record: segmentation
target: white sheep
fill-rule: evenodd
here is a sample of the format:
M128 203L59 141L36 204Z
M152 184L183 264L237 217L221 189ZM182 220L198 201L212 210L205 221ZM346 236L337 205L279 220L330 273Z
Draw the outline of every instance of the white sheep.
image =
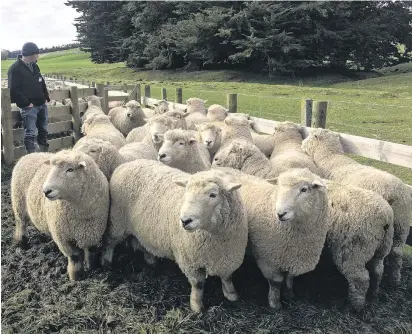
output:
M55 100L49 100L51 101L47 102L47 105L51 107L59 107L64 106L64 104Z
M108 180L110 180L111 176L114 171L119 165L128 161L119 151L114 145L109 142L102 139L86 136L83 137L74 145L73 150L81 151L91 156L96 163L102 171Z
M70 106L72 105L72 101L71 98L67 98L63 100L63 104L66 105L70 105ZM87 102L82 98L78 98L78 102L79 104Z
M197 141L195 132L190 130L175 129L173 130L168 130L164 135L164 141L158 152L158 160L171 167L177 168L191 174L211 168L210 160L210 156L209 152L205 146Z
M92 113L87 115L82 126L82 133L86 134L90 138L98 138L109 141L111 143L118 149L126 144L126 140L120 131L116 129L110 120L110 116L107 116L103 114L98 114Z
M271 178L276 177L280 174L275 169L267 157L253 144L245 140L234 140L220 149L215 155L213 159L213 166L230 167L241 171L245 173L257 176L263 178Z
M109 211L109 186L106 178L91 157L81 152L64 150L57 153L48 160L43 157L37 156L44 163L36 169L36 173L32 179L16 180L12 189L13 206L15 212L20 212L19 219L23 219L20 224L16 224L16 231L15 236L25 236L27 221L29 218L39 231L50 234L59 249L68 259L67 269L70 280L77 280L81 278L83 271L83 255L88 266L92 268L96 247L100 242L106 228ZM14 170L12 178L19 178L19 169L29 170L33 168L31 154L21 158ZM24 201L13 202L18 197L26 199Z
M213 103L207 110L207 117L210 122L219 121L224 121L224 120L228 115L229 110L220 105L214 104Z
M237 300L238 296L232 282L232 274L242 263L246 247L248 230L245 210L238 191L240 184L227 182L210 171L200 172L193 176L155 161L145 160L137 160L119 166L113 174L110 184L111 201L110 216L111 223L107 231L102 258L103 264L111 264L115 246L131 234L135 237L144 249L157 257L168 258L175 261L188 279L192 287L190 302L191 309L195 312L201 312L203 308L203 287L207 276L221 276L224 296L231 301Z
M350 184L359 187L371 190L379 194L391 205L394 215L394 232L393 245L390 253L388 257L388 263L385 267L385 271L388 275L388 283L396 285L400 282L402 263L402 249L408 236L410 223L412 219L412 200L409 189L401 180L393 175L369 166L365 166L348 157L343 154L343 148L340 142L339 134L323 129L312 129L308 137L302 143L302 149L311 156L323 177L330 179L343 184Z
M250 129L250 121L246 118L238 115L230 114L225 118L224 122L224 126L222 130L222 146L229 144L233 140L238 140L242 139L247 141L253 144L253 138Z
M154 110L154 114L163 114L168 111L169 111L169 105L167 101L165 100L159 100Z
M135 100L131 100L123 106L116 107L110 110L108 114L111 118L110 120L117 129L126 137L132 129L142 126L146 123L145 119L146 117L141 108L139 103Z
M292 296L293 277L309 272L315 269L321 255L328 229L327 216L327 196L324 182L320 177L311 173L301 173L292 170L279 176L279 186L277 187L264 180L227 168L219 168L215 171L223 177L227 174L229 182L237 182L243 185L239 190L246 209L249 229L249 241L253 255L260 270L269 283L268 301L271 308L281 309L280 291L283 281L285 281L287 295Z
M188 128L189 129L195 130L195 124L200 124L206 122L210 121L209 120L206 115L207 113L205 106L206 101L196 98L191 98L186 101L187 105L186 114L187 112L186 120Z
M222 136L222 130L219 126L214 123L210 122L200 124L196 126L198 130L199 139L209 151L211 157L213 157L218 150L219 150L221 146Z
M84 113L80 115L82 124L89 114L98 114L105 115L105 114L102 108L101 103L100 97L94 95L84 98L87 102L88 106L85 112Z
M301 146L302 142L301 127L297 124L290 122L281 122L274 126L274 132L272 136L269 136L275 144L270 160L275 170L279 173L292 168L309 168L314 173L320 175L318 169L312 159L302 150Z
M113 108L122 106L122 101L109 101L108 104L108 108L111 109Z
M147 139L140 142L135 142L129 143L124 146L118 151L127 162L139 159L158 160L158 152L154 144L149 137Z

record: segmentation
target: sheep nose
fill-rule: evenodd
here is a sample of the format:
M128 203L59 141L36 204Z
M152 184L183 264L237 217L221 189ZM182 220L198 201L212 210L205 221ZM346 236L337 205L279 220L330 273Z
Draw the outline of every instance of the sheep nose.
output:
M181 221L184 227L191 223L193 220L190 218L186 219L181 219Z
M206 144L210 145L212 142L213 141L207 141L206 139Z
M284 212L282 213L277 213L279 219L282 220L282 219L287 213L288 212Z
M166 157L166 154L159 154L159 158L162 159Z
M44 189L43 191L46 197L53 191L50 189Z

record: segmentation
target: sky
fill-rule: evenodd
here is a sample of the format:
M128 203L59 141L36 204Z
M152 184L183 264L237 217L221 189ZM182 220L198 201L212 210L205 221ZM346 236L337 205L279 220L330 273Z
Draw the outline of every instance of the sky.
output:
M20 50L24 43L30 41L35 43L40 48L55 46L74 42L76 37L76 29L73 25L74 19L80 15L71 7L64 5L65 0L2 0L0 3L1 12L0 29L0 45L2 49L12 50Z

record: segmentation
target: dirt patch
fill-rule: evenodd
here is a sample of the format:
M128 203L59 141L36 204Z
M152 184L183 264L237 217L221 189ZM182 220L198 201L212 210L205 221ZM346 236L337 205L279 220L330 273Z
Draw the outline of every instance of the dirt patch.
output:
M209 277L205 290L205 303L208 308L204 314L199 316L192 313L189 308L189 284L176 265L169 261L162 261L157 270L150 269L144 264L141 254L135 254L123 245L116 249L114 269L110 272L100 269L87 273L85 280L78 282L68 282L66 271L66 261L50 238L39 233L31 225L29 229L29 250L16 249L12 244L14 222L11 206L9 181L1 184L2 204L1 212L2 220L1 248L2 256L2 332L7 333L52 333L56 332L73 333L221 333L412 333L411 311L412 307L412 259L406 255L401 287L397 291L382 290L376 301L360 314L352 314L346 307L345 299L347 286L345 280L330 265L322 264L313 272L296 279L296 301L285 305L284 310L276 312L267 307L267 283L253 263L248 259L233 278L242 300L233 306L224 300L220 280Z

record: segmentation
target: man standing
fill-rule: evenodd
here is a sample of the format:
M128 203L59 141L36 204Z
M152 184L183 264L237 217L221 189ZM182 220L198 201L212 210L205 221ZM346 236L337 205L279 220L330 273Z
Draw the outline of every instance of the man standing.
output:
M49 95L46 86L45 82L40 72L37 62L39 55L39 50L35 43L28 42L23 45L22 50L22 55L19 55L17 61L8 69L8 87L10 88L11 102L16 103L20 110L23 121L24 129L25 133L24 138L24 142L27 153L33 153L35 149L36 135L39 147L42 152L48 152L47 134L48 118L48 109L45 103L50 101Z

